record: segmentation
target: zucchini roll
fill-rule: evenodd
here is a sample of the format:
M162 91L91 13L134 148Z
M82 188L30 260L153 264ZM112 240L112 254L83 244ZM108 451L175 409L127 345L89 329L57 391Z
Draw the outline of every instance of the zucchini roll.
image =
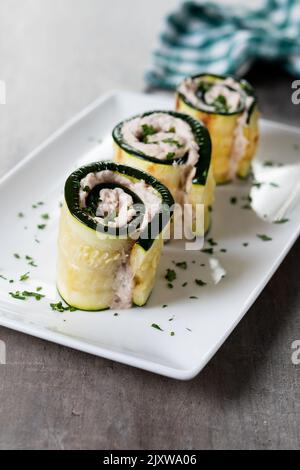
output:
M152 290L163 244L163 230L172 217L172 208L174 201L169 191L153 177L139 170L110 162L97 162L80 168L71 174L65 184L65 198L61 212L58 249L57 287L61 296L69 305L82 310L101 310L109 308L129 308L133 303L140 306L145 304Z
M214 190L214 181L211 168L211 143L209 133L202 123L185 114L169 111L155 111L141 114L120 123L113 129L113 137L115 145L114 160L119 163L123 163L143 170L153 175L165 185L171 192L176 202L182 206L191 207L192 227L192 232L197 235L202 235L209 229L210 217L209 209L213 202ZM204 205L204 223L197 221L196 227L196 205Z
M255 154L259 137L258 122L259 115L256 98L252 87L247 81L216 75L202 74L187 78L178 86L176 98L176 109L186 113L202 121L208 128L212 141L212 164L215 179L217 183L223 183L232 180L237 176L246 178L250 169L251 161Z

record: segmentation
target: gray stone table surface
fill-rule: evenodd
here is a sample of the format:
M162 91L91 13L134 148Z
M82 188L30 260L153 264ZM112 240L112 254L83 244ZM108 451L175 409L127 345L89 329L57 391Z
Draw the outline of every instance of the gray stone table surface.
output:
M300 296L299 265L300 245L298 241L262 294L223 346L198 377L188 382L179 382L59 346L0 327L0 338L7 344L7 364L0 366L0 448L73 449L180 449L245 449L300 448L300 367L291 363L291 343L300 337ZM0 0L0 78L7 83L7 104L0 106L0 174L3 174L61 124L104 91L113 88L140 89L144 88L143 75L163 15L177 4L177 0L152 0L151 4L137 0ZM257 88L264 117L299 125L300 106L291 105L291 77L283 73L278 66L258 64L248 76Z

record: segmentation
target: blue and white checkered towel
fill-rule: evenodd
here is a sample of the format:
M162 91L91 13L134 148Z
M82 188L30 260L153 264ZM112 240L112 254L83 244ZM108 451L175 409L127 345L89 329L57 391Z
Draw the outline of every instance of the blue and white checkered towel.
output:
M146 79L150 84L161 87L171 88L175 86L186 76L204 72L241 75L245 73L256 58L281 61L282 66L294 75L300 76L300 0L265 0L262 8L254 10L245 8L245 2L241 2L240 6L225 6L213 1L200 0L183 3L178 11L173 13L167 17L165 30L160 36L158 48L154 51L154 58L151 70L147 72Z

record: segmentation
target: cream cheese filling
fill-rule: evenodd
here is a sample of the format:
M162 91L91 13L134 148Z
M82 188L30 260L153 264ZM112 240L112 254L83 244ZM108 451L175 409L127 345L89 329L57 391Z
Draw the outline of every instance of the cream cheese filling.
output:
M245 93L242 89L239 83L229 76L228 78L218 80L211 82L201 78L188 78L181 83L178 89L178 91L184 95L192 105L204 111L215 112L219 112L216 108L216 101L221 95L225 99L224 104L228 113L233 113L238 111L241 106L242 106L245 99ZM206 91L203 91L202 99L197 93L200 85L205 83L209 85Z
M143 117L137 117L125 122L122 127L122 134L124 141L133 148L143 153L147 156L156 158L159 160L174 160L174 164L177 159L187 155L187 164L194 166L197 162L199 157L199 149L191 128L188 123L181 119L166 113L153 113Z

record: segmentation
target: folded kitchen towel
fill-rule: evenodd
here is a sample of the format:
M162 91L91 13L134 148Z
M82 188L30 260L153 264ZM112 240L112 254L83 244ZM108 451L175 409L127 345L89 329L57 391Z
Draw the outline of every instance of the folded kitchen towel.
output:
M158 46L153 54L153 62L151 68L146 74L146 80L152 85L167 88L175 87L185 76L205 72L220 74L233 74L241 76L247 71L255 59L278 60L290 73L300 76L300 0L263 0L261 8L247 8L244 1L234 5L229 6L216 1L199 0L191 2L184 2L178 10L167 17L164 30L160 36Z

